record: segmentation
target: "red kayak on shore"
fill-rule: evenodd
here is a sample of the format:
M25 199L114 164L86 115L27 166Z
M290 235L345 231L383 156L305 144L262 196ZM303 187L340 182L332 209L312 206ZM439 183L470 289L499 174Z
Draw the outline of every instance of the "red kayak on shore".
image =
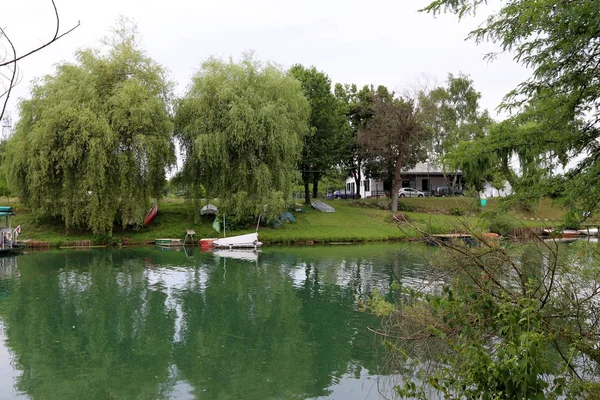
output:
M157 214L158 210L158 207L155 203L147 214L144 221L144 226L146 226L154 219Z

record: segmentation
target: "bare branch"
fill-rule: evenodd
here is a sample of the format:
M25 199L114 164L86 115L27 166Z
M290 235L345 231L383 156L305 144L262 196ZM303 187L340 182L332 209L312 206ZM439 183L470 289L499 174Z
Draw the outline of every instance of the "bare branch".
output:
M0 114L0 121L3 117L13 88L16 84L16 78L18 73L17 62L43 49L71 32L75 29L80 26L80 22L64 33L60 34L60 19L58 10L56 5L55 0L50 0L54 9L56 20L56 29L52 39L51 39L40 46L31 50L20 56L17 55L17 52L13 42L8 35L5 28L0 28L0 39L4 38L9 44L12 51L12 56L3 58L0 62L0 67L7 67L10 72L6 74L2 72L0 76L9 81L7 89L0 95L0 99L3 99Z
M80 21L73 27L67 31L59 35L59 29L60 21L58 11L56 6L54 0L51 0L55 10L56 16L56 30L55 34L51 40L40 46L20 56L16 56L11 60L0 63L0 67L6 66L6 65L14 63L26 57L43 49L71 32L80 26ZM5 37L9 38L8 37L4 32Z
M14 87L14 83L17 72L16 63L12 69L12 74L10 78L10 82L7 91L1 96L5 96L0 113L0 121L3 118L12 89ZM16 50L12 42L8 36L2 28L0 28L0 31L4 36L10 45L13 53L13 57L17 58L16 57Z

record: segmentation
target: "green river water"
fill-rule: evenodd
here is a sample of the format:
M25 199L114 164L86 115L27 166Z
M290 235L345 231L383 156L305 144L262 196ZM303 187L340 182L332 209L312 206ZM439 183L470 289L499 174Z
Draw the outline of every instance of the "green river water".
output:
M390 393L393 379L382 367L382 347L378 339L368 328L379 328L379 318L359 310L359 301L376 288L386 294L395 275L404 282L418 284L424 276L423 253L431 251L431 247L400 244L346 245L324 247L265 248L256 255L202 253L198 247L179 251L150 248L76 250L53 250L0 259L0 399L302 399L379 399Z

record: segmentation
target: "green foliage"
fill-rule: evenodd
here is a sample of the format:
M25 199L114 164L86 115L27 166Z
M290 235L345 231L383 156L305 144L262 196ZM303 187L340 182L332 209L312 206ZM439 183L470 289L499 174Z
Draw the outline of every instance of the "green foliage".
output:
M489 231L500 235L504 237L510 237L512 233L513 229L517 227L517 224L514 218L502 212L490 211L486 213L485 212L484 217L489 220Z
M67 228L80 227L87 228L96 233L111 233L116 218L124 225L131 223L140 225L149 207L151 198L160 198L165 179L165 169L175 162L174 147L171 138L172 125L169 114L169 102L171 87L166 78L165 70L145 54L138 46L134 29L122 22L105 53L90 48L76 52L76 64L65 63L58 65L56 73L45 77L33 86L30 98L20 102L21 119L17 125L14 136L6 145L5 166L11 187L20 200L36 213L61 216Z
M458 207L454 207L450 209L450 215L456 216L460 216L464 215L464 211L460 208Z
M500 45L502 51L512 53L513 57L532 71L531 77L520 84L506 96L503 107L512 111L514 116L497 128L487 146L478 144L479 148L499 157L506 176L515 181L510 183L520 197L529 198L550 195L559 197L567 208L579 207L586 212L594 213L600 210L600 187L595 183L600 170L597 143L600 136L598 99L600 95L600 82L597 78L600 58L600 2L594 0L566 1L510 0L504 2L479 28L470 33L470 37L479 42L490 40ZM478 0L435 0L423 10L434 13L449 12L462 16L473 13L485 2ZM576 167L563 174L564 180L555 180L557 167L565 167L575 156L579 156ZM508 169L512 156L518 156L523 176L517 177Z
M417 162L424 159L426 154L425 147L427 131L424 126L414 101L401 98L395 98L393 93L389 93L385 87L380 86L374 95L373 102L374 114L358 132L358 144L363 150L369 165L370 176L377 176L375 170L386 171L393 184L391 208L392 212L398 211L398 192L401 187L401 170L415 166Z
M365 85L360 91L355 84L349 85L336 84L334 88L334 93L340 107L341 113L345 115L349 123L342 132L341 139L339 147L346 156L342 160L341 165L346 177L352 174L354 177L356 187L360 187L362 179L362 171L364 162L366 157L365 150L359 145L358 140L359 131L365 127L367 122L373 117L374 113L373 103L375 90L372 86Z
M390 210L390 201L385 199L378 200L368 199L360 199L358 200L352 200L348 201L348 205L359 207L371 208L375 209L384 210Z
M299 166L303 182L307 187L309 182L313 181L313 199L318 197L318 184L326 172L338 165L345 156L344 147L339 145L343 140L343 135L348 131L348 120L342 112L342 108L338 100L331 91L331 81L325 73L317 71L315 67L306 68L301 65L295 65L289 70L289 74L301 82L302 90L310 105L310 115L309 120L310 134L304 136L302 156ZM305 203L310 204L310 198L305 198ZM305 190L305 196L309 193Z
M467 399L538 399L557 398L565 393L565 386L567 379L562 372L553 368L554 361L547 349L553 340L552 335L544 331L542 320L538 311L539 304L533 299L522 299L515 305L507 297L498 302L488 294L475 295L469 290L454 290L446 287L443 295L426 300L433 309L435 314L442 316L450 329L460 330L461 335L448 335L439 329L430 327L429 333L449 343L449 352L442 356L442 363L447 363L425 378L428 385L447 396L456 396ZM396 388L400 396L427 398L421 388L408 385ZM554 375L554 379L546 379L550 375ZM493 333L493 338L489 337L489 333Z
M482 95L474 89L474 83L469 76L461 74L456 77L449 73L446 86L437 88L426 94L421 94L421 100L424 116L424 120L432 134L430 150L430 156L450 171L462 170L466 185L472 187L478 192L482 190L485 182L492 179L496 159L480 149L467 145L478 139L485 137L492 122L487 110L481 111L479 104Z
M202 64L200 69L194 76L189 90L176 107L176 135L181 142L186 157L181 179L188 184L190 195L199 208L201 184L205 189L208 198L219 198L221 211L229 216L245 217L258 215L263 212L264 205L268 205L267 212L270 217L277 215L283 208L293 182L297 176L296 168L301 154L303 138L308 131L309 104L303 95L298 81L287 75L275 65L259 63L246 54L240 63L210 59Z
M441 279L449 282L440 290L423 292L402 290L398 295L397 307L385 324L392 355L389 361L393 369L404 369L405 382L395 389L400 396L429 399L432 391L442 398L489 399L577 399L598 390L594 378L600 358L596 349L595 325L597 293L590 294L589 288L597 284L597 252L584 243L570 251L551 246L531 244L509 249L497 244L471 248L456 244L447 244L444 253L438 255L443 261L440 266L445 271L453 271ZM560 285L562 292L550 294L553 285ZM583 292L589 297L582 299Z
M386 300L382 295L378 289L375 289L371 295L363 302L358 303L362 311L369 311L373 313L379 317L386 317L392 314L395 308L393 304Z
M408 204L403 201L398 201L398 204L397 211L401 211L412 212L416 211L416 207L414 205Z

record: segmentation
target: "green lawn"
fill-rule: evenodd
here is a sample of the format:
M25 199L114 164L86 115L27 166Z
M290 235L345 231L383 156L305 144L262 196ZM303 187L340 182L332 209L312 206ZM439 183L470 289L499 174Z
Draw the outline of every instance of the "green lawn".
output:
M296 223L286 223L279 228L261 227L259 231L260 239L267 243L303 243L307 241L321 242L375 241L398 240L419 236L418 231L410 226L432 233L464 232L469 229L486 230L489 225L487 220L479 217L481 211L473 198L463 197L402 199L403 208L410 207L415 211L403 212L409 219L409 224L398 225L392 218L392 212L377 207L387 207L383 200L363 200L358 207L356 202L341 200L324 201L335 208L336 213L322 213L305 206L305 213L295 213ZM144 244L162 237L183 238L188 229L194 229L196 240L219 235L211 228L214 217L203 217L200 223L195 222L191 204L180 199L168 199L160 203L158 215L149 226L138 230L115 228L112 237L93 235L82 229L66 230L60 219L46 217L38 218L16 202L11 202L17 213L13 220L13 226L21 224L22 232L21 238L48 241L52 246L69 245L82 240L91 240L93 244ZM563 213L548 201L543 201L534 213L511 212L515 226L533 226L552 225L552 220L557 220ZM254 229L250 227L245 230L227 231L228 236L250 232ZM495 210L496 199L489 199L487 210Z

